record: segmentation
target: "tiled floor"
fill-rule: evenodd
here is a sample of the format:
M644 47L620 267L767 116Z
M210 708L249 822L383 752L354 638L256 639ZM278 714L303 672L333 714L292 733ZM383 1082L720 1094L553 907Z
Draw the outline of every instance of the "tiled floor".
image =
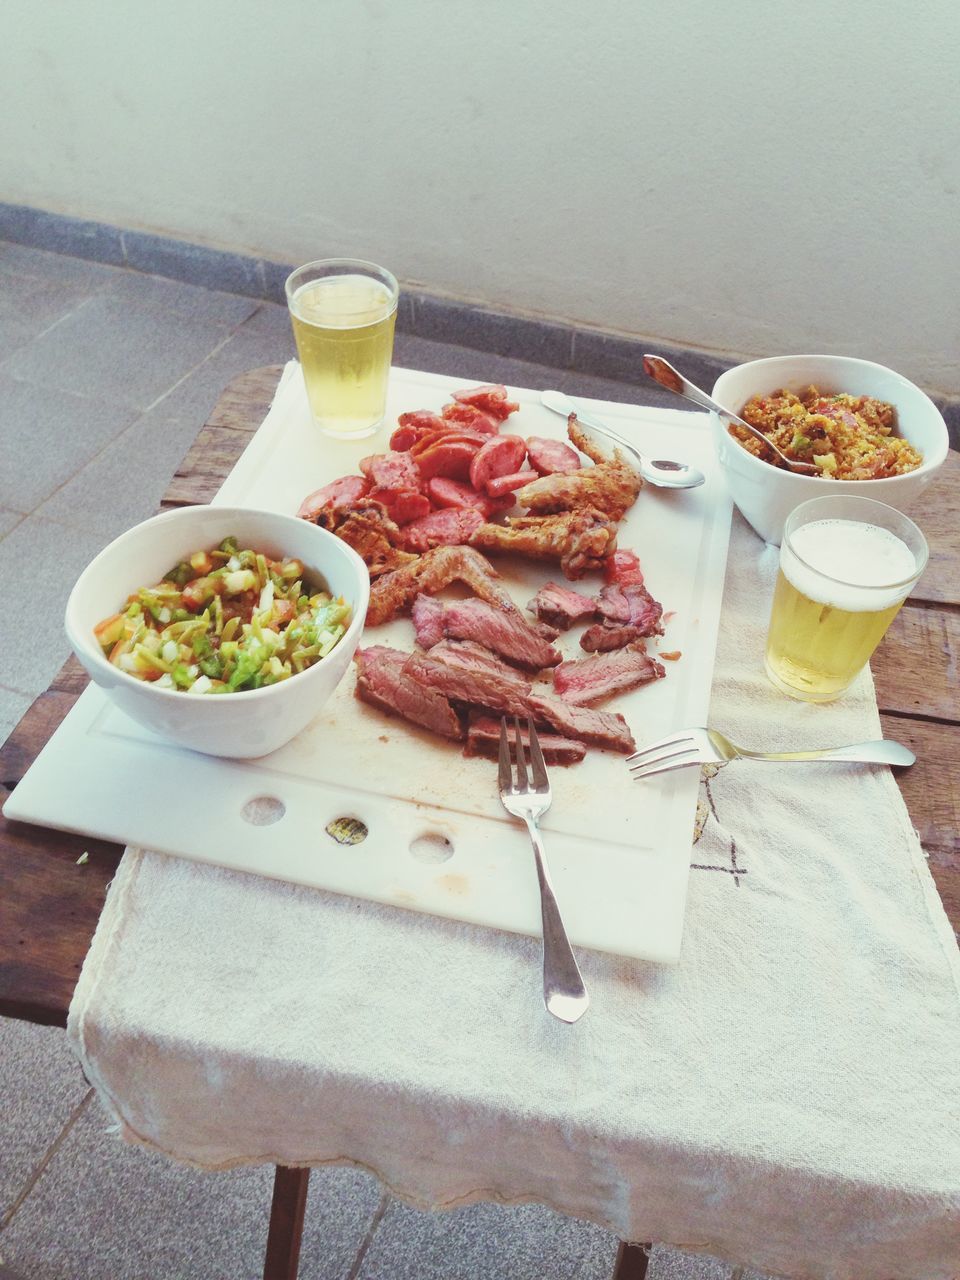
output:
M108 539L154 511L173 471L228 380L249 368L282 362L294 354L287 316L279 306L0 242L0 597L9 603L0 613L0 738L4 738L67 657L68 646L57 625L24 638L24 614L15 606L27 587L49 618L58 618L77 573ZM272 1171L261 1168L207 1176L121 1144L110 1131L59 1032L0 1019L0 1275L35 1280L174 1280L257 1277L262 1261ZM442 1216L419 1213L387 1198L368 1175L336 1168L313 1173L301 1269L304 1280L507 1278L599 1280L610 1274L617 1243L608 1233L531 1205L512 1209L483 1204ZM488 381L547 386L623 401L636 400L637 388L399 335L395 363ZM726 1280L729 1267L661 1248L649 1269L652 1280Z

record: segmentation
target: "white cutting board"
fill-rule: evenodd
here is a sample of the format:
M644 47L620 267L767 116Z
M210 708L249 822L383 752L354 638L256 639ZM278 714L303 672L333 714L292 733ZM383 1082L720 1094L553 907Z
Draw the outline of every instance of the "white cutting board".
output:
M534 863L525 831L498 804L495 761L462 756L458 748L357 701L352 670L319 717L290 744L261 760L238 762L204 757L168 743L127 719L91 684L5 804L6 817L74 831L425 912L534 935L541 931ZM620 754L590 751L582 764L550 770L555 799L542 824L559 903L573 942L599 950L669 963L679 956L699 775L696 768L635 784ZM681 660L665 663L667 677L603 705L625 715L640 745L681 726L706 724L732 508L715 456L706 415L585 400L584 404L650 456L686 460L707 473L707 484L696 490L668 492L646 486L622 525L618 545L639 551L649 590L675 615L651 650L681 650ZM360 456L387 448L389 428L362 442L340 443L320 436L311 424L298 365L290 362L270 413L214 501L293 513L308 490L356 469ZM439 408L463 380L398 369L392 372L387 423L405 409ZM565 422L540 405L537 391L509 388L521 407L503 429L520 434L565 437ZM521 606L551 577L563 581L556 567L497 556L494 562ZM362 642L414 648L409 618L366 632ZM324 829L341 816L360 818L370 832L359 845L339 845ZM244 814L258 796L281 801L283 815L271 825L254 825ZM558 642L567 657L580 656L577 628ZM572 585L589 594L601 585L595 575Z

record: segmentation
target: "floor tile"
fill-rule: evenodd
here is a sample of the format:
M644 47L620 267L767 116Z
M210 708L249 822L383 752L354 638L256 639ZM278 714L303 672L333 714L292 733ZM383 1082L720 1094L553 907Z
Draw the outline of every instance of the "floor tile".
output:
M103 545L134 525L156 514L174 472L196 437L203 419L169 417L158 409L142 415L94 459L80 470L36 510L38 517L95 534L98 545Z
M0 360L6 359L15 349L44 332L78 307L91 293L82 286L54 282L16 273L0 273Z
M0 450L7 461L0 471L0 504L10 510L29 513L135 420L139 412L130 406L112 403L91 395L79 395L45 382L32 383L15 379L0 371Z
M31 697L0 686L0 746L4 743L9 735L29 708L32 701ZM2 1204L3 1160L0 1160L0 1216L2 1216ZM0 1064L3 1062L2 1034L0 1036ZM0 1133L0 1151L3 1151L4 1139ZM4 1090L0 1086L0 1097L4 1097ZM0 1077L4 1073L0 1067Z
M92 292L107 285L122 273L122 268L106 265L100 262L90 261L11 242L0 240L0 274L13 272L61 284L79 287Z
M599 1228L561 1215L537 1205L511 1207L482 1203L444 1213L424 1213L394 1202L388 1210L359 1269L358 1280L541 1280L548 1274L552 1280L609 1280L618 1245L615 1237Z
M4 1219L35 1170L88 1090L76 1059L67 1047L64 1031L0 1017L0 1125L0 1223ZM0 691L0 710L5 706L3 691ZM4 1254L0 1234L0 1258Z
M0 558L0 598L16 605L23 596L24 565L30 565L30 599L42 600L51 625L34 630L29 645L24 643L23 615L15 606L0 611L0 653L6 655L0 675L0 683L16 692L35 697L46 688L69 654L70 648L61 622L69 593L79 575L103 544L96 535L49 522L32 515L22 521L3 541L3 554Z
M108 1280L238 1280L261 1275L273 1179L273 1167L261 1166L216 1173L197 1172L140 1148L129 1147L107 1132L105 1117L95 1100L86 1109L32 1192L0 1237L0 1261L34 1280ZM302 1251L301 1280L344 1280L380 1196L368 1176L346 1169L326 1169L313 1172Z
M230 328L209 316L184 314L139 306L127 299L99 293L88 300L52 330L22 347L9 358L4 367L7 372L25 380L58 387L144 408L202 361L230 336Z
M652 1250L648 1273L648 1280L730 1280L732 1270L729 1265L707 1255L700 1255L672 1249L662 1246L657 1246Z
M192 284L127 270L110 283L105 292L110 298L121 299L143 309L164 311L204 318L232 327L240 324L260 306L257 300L232 294L213 291Z
M0 540L15 527L20 522L23 517L22 513L12 510L0 508Z

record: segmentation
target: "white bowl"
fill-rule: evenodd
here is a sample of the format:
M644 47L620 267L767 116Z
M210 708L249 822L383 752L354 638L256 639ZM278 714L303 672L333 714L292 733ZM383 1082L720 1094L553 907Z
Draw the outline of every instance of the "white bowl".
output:
M870 396L895 405L898 433L915 446L925 460L915 471L884 479L840 480L795 474L758 459L729 435L727 422L712 414L717 450L733 500L752 527L767 542L779 546L786 518L797 505L813 497L847 493L875 499L907 512L945 460L949 445L948 431L940 412L926 394L905 378L882 365L851 357L823 355L801 355L766 358L742 364L720 375L714 386L712 396L719 404L737 414L754 395L769 395L783 388L796 392L812 384L826 392Z
M105 547L80 576L69 598L65 618L66 633L82 666L120 709L138 723L186 747L215 756L247 758L268 754L290 740L314 718L343 676L353 656L362 631L369 598L369 578L363 561L346 543L309 522L288 515L220 506L195 506L164 513L133 528ZM353 612L349 629L326 658L286 680L259 689L219 695L195 694L157 687L118 669L106 659L94 634L94 625L119 610L129 595L161 580L171 567L195 551L210 549L232 534L242 546L262 551L273 558L296 557L323 587L351 604Z

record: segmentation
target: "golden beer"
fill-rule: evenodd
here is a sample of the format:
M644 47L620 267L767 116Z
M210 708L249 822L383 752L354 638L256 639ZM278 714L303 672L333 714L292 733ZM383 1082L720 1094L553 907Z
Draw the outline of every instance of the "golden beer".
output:
M773 683L782 691L798 699L814 702L830 701L845 690L869 660L922 570L914 551L892 531L882 526L844 519L827 519L804 524L784 536L768 634L766 670Z
M344 437L369 435L384 419L396 317L397 295L395 282L384 271L387 280L345 269L341 274L326 274L296 283L297 272L288 280L288 301L294 333L312 414L318 426L326 433Z

